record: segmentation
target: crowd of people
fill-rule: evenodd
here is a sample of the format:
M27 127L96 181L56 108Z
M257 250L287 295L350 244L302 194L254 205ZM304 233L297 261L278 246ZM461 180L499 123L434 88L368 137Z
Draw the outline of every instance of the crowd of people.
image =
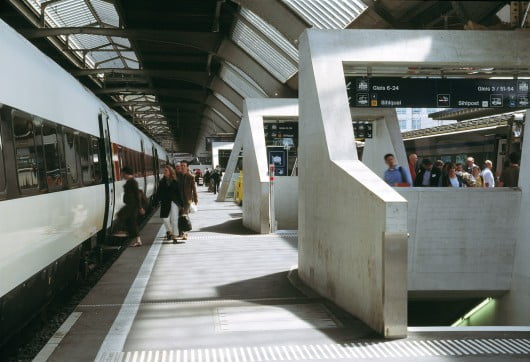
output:
M388 167L384 174L384 179L390 186L399 187L454 187L458 188L465 187L490 188L499 187L517 187L519 176L519 154L514 152L509 155L503 169L495 173L492 161L488 160L485 161L482 168L476 164L473 157L467 157L465 164L449 162L444 163L442 160L433 161L425 157L420 163L416 154L410 154L408 157L408 173L403 167L398 165L394 154L385 154L384 160Z
M219 190L219 188L222 177L222 169L217 165L213 170L205 169L203 177L203 182L206 187L208 187L208 191L212 192L216 195ZM198 184L199 184L201 176L195 176ZM201 169L197 169L200 175L201 175L200 170Z
M163 176L158 185L156 196L156 201L160 203L160 215L166 228L166 239L178 244L178 240L188 240L188 232L192 228L189 216L190 211L195 210L198 204L197 186L206 186L214 195L218 192L222 176L222 170L218 165L214 170L205 169L204 173L199 169L194 169L193 174L189 168L189 162L183 161L173 166L166 164L163 169ZM148 205L148 201L139 186L130 167L124 167L121 171L125 181L123 199L125 205L118 211L114 237L128 237L132 239L132 246L141 246L142 242L139 234L137 221L139 216L144 215Z
M188 161L182 161L174 166L168 164L163 167L163 176L159 182L157 190L156 199L160 204L160 215L166 228L166 239L176 243L180 240L187 240L187 234L191 229L191 223L189 217L190 210L198 205L198 196L195 177L190 171ZM123 199L125 205L120 210L117 215L116 230L113 236L122 237L127 236L133 240L131 246L141 246L142 242L138 232L137 219L139 215L145 214L144 208L147 207L147 201L136 180L130 167L123 167L122 172L125 181Z

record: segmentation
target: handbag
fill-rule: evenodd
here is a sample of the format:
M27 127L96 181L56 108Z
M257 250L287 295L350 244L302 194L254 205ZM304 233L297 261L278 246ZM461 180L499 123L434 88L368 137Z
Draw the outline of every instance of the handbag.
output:
M196 213L198 209L198 205L194 203L191 203L189 209L189 213Z
M193 229L192 228L191 222L188 215L180 215L178 219L178 226L179 232L187 232Z

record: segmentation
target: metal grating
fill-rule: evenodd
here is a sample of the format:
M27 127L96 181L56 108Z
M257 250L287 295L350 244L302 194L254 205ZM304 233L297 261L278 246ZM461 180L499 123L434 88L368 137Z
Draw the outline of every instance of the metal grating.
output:
M267 97L267 94L259 86L255 81L239 69L233 65L227 62L224 62L220 71L220 78L223 80L237 92L245 98L256 98Z
M290 60L255 31L241 20L237 20L232 35L233 41L238 45L266 69L276 78L283 83L292 77L298 71L297 66L294 61Z
M315 28L322 29L343 29L350 25L353 21L365 11L368 7L363 1L359 0L283 0L281 1L298 14L311 25Z

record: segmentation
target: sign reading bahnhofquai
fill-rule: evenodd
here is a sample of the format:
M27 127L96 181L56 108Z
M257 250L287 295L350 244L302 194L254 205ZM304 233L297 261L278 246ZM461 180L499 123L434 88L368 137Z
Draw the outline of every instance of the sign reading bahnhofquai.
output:
M508 108L527 108L529 104L529 92L530 79L514 79L504 80L482 79L451 79L380 77L367 78L361 77L346 77L346 83L350 107L375 107L392 108L396 107L423 108L493 108L497 107Z

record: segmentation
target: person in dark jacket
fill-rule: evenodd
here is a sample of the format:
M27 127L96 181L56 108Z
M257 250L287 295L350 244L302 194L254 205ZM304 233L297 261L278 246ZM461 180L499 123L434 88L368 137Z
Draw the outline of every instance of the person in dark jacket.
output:
M144 212L141 207L140 198L140 192L138 184L134 178L133 172L130 167L123 167L121 171L126 182L124 188L123 201L125 205L117 212L117 224L125 227L126 230L129 237L133 239L131 246L141 246L142 244L139 233L137 222L138 214ZM116 232L114 236L126 236L121 232Z
M221 181L222 175L221 170L218 165L215 170L213 172L211 176L211 178L213 181L213 193L216 194L219 190L219 186Z
M183 205L181 194L179 189L176 175L174 170L170 165L166 165L163 172L164 176L159 182L157 193L157 198L161 203L160 212L160 216L162 219L166 228L166 239L176 241L177 237L176 234L178 230L178 210Z
M209 169L206 169L204 175L204 184L205 186L209 186L210 184L211 174Z
M193 176L189 171L189 163L186 161L182 161L180 164L180 172L176 175L179 182L179 188L181 195L183 199L183 205L179 209L179 217L184 216L189 219L189 213L190 207L192 203L198 206L198 198L196 185L195 180ZM184 240L187 240L187 231L183 230L179 226L179 235L178 237Z
M441 176L441 172L438 168L434 168L431 159L423 159L422 164L421 170L418 174L414 182L414 187L439 187L439 179Z
M460 188L465 187L464 181L462 177L463 176L458 175L456 169L456 164L452 163L448 166L447 173L443 178L442 181L442 186L445 187L453 187Z

